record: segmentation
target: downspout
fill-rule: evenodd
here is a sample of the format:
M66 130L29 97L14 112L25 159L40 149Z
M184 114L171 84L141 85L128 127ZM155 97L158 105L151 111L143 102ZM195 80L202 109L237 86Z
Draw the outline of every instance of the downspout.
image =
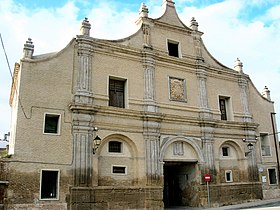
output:
M276 155L277 161L278 177L278 186L279 184L280 175L279 164L279 160L278 151L279 143L277 144L276 132L275 129L274 118L273 116L277 113L271 112L271 118L273 133L275 148Z

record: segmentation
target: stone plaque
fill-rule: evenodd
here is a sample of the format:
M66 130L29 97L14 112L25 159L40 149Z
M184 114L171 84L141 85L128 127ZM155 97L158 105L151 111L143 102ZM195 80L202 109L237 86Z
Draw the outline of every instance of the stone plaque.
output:
M184 151L183 142L177 142L173 143L173 155L177 155L181 156L184 155Z
M179 101L186 101L185 80L183 79L171 77L169 77L169 82L170 100Z

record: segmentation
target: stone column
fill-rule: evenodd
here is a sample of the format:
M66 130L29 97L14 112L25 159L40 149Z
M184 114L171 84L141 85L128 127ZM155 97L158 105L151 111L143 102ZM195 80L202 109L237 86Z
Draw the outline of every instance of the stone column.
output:
M146 151L146 169L147 181L147 185L158 185L161 180L161 168L162 166L159 161L160 153L160 126L162 118L162 116L160 115L148 114L144 114L144 136Z
M143 55L143 59L144 79L144 110L150 112L157 112L157 107L155 99L155 63L154 54L149 50L144 50L142 54Z
M200 118L208 119L212 119L212 114L210 111L208 104L208 100L207 85L207 75L206 71L201 69L197 69L197 70L198 88L199 96Z
M93 127L94 116L90 114L73 113L73 125L74 147L74 186L83 187L91 187L93 166L92 163L92 147L93 137L94 125Z
M257 147L256 149L257 144L256 133L257 125L253 125L249 123L246 123L247 126L245 128L245 135L244 150L246 155L246 152L249 152L247 155L248 161L248 175L249 181L253 182L255 181L259 181L259 174L256 159L256 155ZM248 150L247 145L250 143L254 144L253 145L253 150L250 152Z
M78 49L78 74L75 97L74 96L74 101L78 103L82 103L91 104L93 103L92 82L92 63L93 49L91 41L89 38L90 32L90 25L87 19L87 18L82 22L81 31L82 35L77 37Z
M214 129L212 124L208 123L202 123L201 125L202 137L203 147L203 151L205 162L204 168L205 172L210 173L213 177L213 179L215 174L214 157L214 140L213 135Z
M203 151L205 162L202 173L210 173L213 177L214 180L215 171L214 162L214 140L213 136L214 128L214 123L212 122L213 116L212 112L210 111L208 103L207 82L207 74L205 70L198 68L197 71L198 88L199 96L199 105L200 109L199 118L203 121L200 123L201 131L201 137L203 144Z
M248 99L248 93L247 95L248 89L248 82L246 78L244 78L240 77L238 83L239 83L240 93L240 99L243 110L243 116L244 114L243 121L246 122L252 122L252 117L249 110Z

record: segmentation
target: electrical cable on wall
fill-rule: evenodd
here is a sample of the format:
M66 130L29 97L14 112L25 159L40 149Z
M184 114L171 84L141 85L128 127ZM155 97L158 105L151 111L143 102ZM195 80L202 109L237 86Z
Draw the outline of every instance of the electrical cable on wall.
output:
M5 56L6 60L9 70L11 78L13 79L13 75L11 69L8 58L4 45L4 44L1 33L0 32L0 37L2 46ZM29 118L28 118L24 110L24 108L22 104L18 94L17 88L15 85L15 92L18 97L18 100L22 111L26 119L31 119Z

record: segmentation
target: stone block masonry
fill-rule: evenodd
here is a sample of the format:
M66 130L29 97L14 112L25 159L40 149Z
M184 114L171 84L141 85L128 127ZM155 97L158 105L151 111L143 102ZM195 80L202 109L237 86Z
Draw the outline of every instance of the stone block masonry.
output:
M69 203L70 203L69 209L73 210L77 210L81 209L85 210L96 209L101 210L108 209L112 210L135 209L163 209L162 194L162 187L117 187L107 186L103 187L85 188L77 187L71 188Z

